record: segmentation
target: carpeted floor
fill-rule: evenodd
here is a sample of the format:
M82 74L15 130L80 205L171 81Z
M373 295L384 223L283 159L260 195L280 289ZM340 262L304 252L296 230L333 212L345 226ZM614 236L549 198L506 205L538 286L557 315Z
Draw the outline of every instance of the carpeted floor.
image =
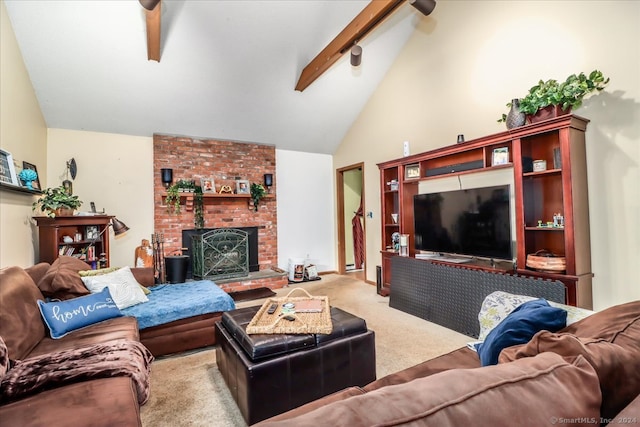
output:
M389 307L387 298L377 295L375 287L350 277L337 275L324 275L321 281L304 283L277 290L277 296L285 296L293 287L302 287L313 295L327 295L331 304L365 319L369 328L376 332L376 361L378 378L414 365L465 345L471 338ZM140 408L143 427L185 426L246 426L216 366L214 348L209 348L189 353L157 359L152 365L151 396L147 404ZM264 299L240 302L236 304L238 308L262 304Z

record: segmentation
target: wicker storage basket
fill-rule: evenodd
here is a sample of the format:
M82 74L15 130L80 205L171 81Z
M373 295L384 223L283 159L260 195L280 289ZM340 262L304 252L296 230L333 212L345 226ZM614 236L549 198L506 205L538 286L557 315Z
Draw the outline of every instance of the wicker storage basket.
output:
M310 333L325 334L329 334L333 331L329 304L327 296L312 296L305 290L301 288L295 288L284 297L272 298L267 299L247 326L246 331L247 334L306 334ZM286 313L295 319L292 321L285 319L282 312L282 305L285 303L297 303L309 301L310 300L319 300L323 309L319 312L304 312ZM278 303L278 307L273 314L269 314L268 310L272 303ZM306 297L290 297L294 291L301 291L305 293Z
M527 254L526 265L527 267L542 272L561 273L566 271L566 258L562 256L558 256L547 250L540 250L533 254Z

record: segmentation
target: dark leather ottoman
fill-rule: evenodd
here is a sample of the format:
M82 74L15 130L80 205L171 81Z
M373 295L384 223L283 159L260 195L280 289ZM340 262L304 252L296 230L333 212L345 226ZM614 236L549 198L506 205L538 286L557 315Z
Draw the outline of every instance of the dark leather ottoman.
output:
M331 307L333 330L331 334L268 335L264 334L246 335L246 327L260 307L256 306L239 309L223 313L221 322L216 323L216 360L219 369L246 422L252 424L350 386L364 386L376 379L375 349L374 331L367 330L365 321L338 308Z

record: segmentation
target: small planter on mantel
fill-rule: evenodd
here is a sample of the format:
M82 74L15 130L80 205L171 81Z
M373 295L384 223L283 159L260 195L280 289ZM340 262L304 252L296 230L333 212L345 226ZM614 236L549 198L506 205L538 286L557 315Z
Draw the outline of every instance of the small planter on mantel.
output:
M566 111L562 109L560 105L549 105L549 106L539 109L535 114L531 115L526 115L527 121L530 124L539 122L571 113L571 106Z

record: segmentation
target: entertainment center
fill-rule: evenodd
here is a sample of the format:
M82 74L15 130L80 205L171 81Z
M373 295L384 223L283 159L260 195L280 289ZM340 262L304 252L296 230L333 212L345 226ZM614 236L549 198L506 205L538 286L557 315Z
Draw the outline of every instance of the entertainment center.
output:
M591 284L593 274L591 270L585 132L589 120L569 114L465 142L378 164L380 170L382 241L382 294L389 294L395 280L390 261L399 255L399 236L408 243L408 256L420 262L434 263L457 268L474 269L560 282L565 286L567 304L592 309ZM527 266L527 258L550 259L549 267ZM447 256L453 256L452 262L447 261ZM556 269L559 263L564 270Z

